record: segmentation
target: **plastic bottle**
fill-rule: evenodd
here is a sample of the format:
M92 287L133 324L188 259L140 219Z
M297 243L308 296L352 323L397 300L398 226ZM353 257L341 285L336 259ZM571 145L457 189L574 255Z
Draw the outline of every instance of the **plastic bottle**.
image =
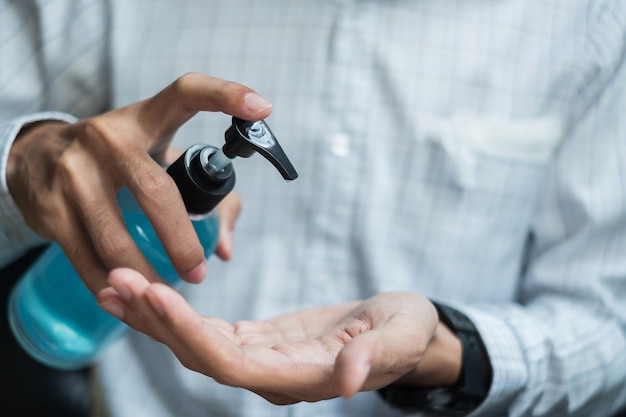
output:
M26 272L13 289L8 305L10 326L17 340L24 350L39 362L57 369L77 369L92 364L107 346L122 335L128 328L124 323L109 315L97 305L94 295L87 289L60 247L53 243ZM235 173L230 161L238 156L248 158L256 152L261 154L275 166L287 181L297 178L296 172L274 136L264 121L250 122L233 117L233 123L225 134L226 143L221 150L208 145L193 145L166 170L177 184L207 258L214 251L219 234L217 220L211 213L214 207L235 187ZM175 288L182 282L172 265L148 219L143 213L131 193L123 187L117 197L128 229L138 246L163 279Z

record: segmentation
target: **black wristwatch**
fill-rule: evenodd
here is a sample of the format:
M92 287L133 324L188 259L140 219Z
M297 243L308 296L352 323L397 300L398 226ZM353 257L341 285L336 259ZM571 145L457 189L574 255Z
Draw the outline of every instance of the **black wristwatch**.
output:
M492 368L482 340L476 328L469 318L459 311L447 306L433 302L439 315L439 319L459 338L462 345L463 368L459 383L453 386L427 387L420 387L392 384L377 391L391 405L408 413L423 412L438 413L442 415L460 416L468 414L478 407L486 397L491 385L492 375Z

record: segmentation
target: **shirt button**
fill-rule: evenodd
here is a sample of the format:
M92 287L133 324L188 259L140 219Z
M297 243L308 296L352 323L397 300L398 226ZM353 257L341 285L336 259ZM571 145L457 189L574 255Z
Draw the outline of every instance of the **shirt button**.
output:
M330 139L330 150L331 154L337 157L345 157L349 155L351 151L350 146L351 138L348 134L344 133L335 133Z

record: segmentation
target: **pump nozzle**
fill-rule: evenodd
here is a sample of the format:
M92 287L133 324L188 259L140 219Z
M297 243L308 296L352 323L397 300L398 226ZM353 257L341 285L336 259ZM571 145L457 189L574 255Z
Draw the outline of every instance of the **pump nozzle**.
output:
M255 151L267 159L281 174L285 180L295 180L298 176L296 171L268 126L263 120L259 121L248 121L233 117L231 126L225 133L225 138L226 142L222 149L224 153L227 157L232 159L238 156L240 157L247 158L253 155Z
M226 142L221 150L210 145L196 144L187 149L167 170L176 183L189 213L194 214L202 214L210 212L235 186L235 174L231 161L237 156L247 158L258 152L276 167L285 180L293 180L297 178L298 174L267 125L264 121L251 122L233 117L231 125L225 133Z

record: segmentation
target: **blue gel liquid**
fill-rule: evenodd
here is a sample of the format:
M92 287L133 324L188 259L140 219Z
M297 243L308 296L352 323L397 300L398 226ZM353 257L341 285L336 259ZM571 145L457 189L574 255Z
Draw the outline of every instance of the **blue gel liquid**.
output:
M9 301L9 322L14 335L24 350L41 363L57 369L77 369L92 364L109 344L121 336L128 328L124 323L111 316L98 306L94 295L87 289L60 247L53 243L27 271L14 288ZM141 250L163 279L175 288L182 282L171 263L147 217L141 212L136 202L128 190L122 189L118 198L129 232ZM207 258L214 251L219 233L219 225L215 216L192 221Z

